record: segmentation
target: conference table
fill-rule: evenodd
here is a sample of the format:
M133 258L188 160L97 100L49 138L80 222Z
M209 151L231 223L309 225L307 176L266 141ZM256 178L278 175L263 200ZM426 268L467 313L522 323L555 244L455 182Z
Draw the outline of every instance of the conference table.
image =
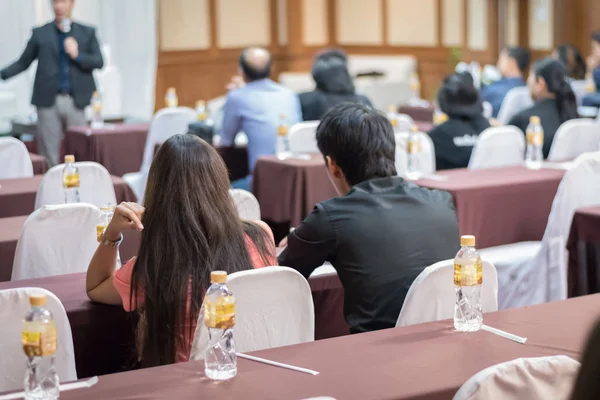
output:
M581 296L589 294L600 293L600 205L586 208L577 210L573 217L570 234L567 245L569 254L568 267L568 293L569 297Z
M418 180L417 184L426 188L445 190L452 194L456 208L460 234L472 234L477 237L478 247L482 248L532 240L541 240L546 226L552 203L561 179L565 171L554 168L546 168L539 170L530 170L523 167L509 167L477 170L458 169L438 172L430 179ZM261 157L257 162L254 173L253 192L260 203L262 219L272 224L286 224L295 228L312 210L315 204L335 197L336 193L328 177L322 156L314 154L310 160L292 159L280 160L276 157Z
M600 294L558 302L485 314L484 322L488 325L529 339L523 345L485 331L470 333L454 332L452 320L434 322L260 351L251 353L255 356L317 371L319 375L315 376L238 358L238 375L231 381L216 383L208 380L203 374L204 366L202 360L99 377L99 382L91 388L61 393L61 399L147 399L221 399L225 398L262 399L303 399L320 396L330 396L336 399L397 399L450 400L462 384L474 374L490 366L517 358L564 355L581 360L583 347L589 331L599 314ZM123 351L117 347L110 352Z

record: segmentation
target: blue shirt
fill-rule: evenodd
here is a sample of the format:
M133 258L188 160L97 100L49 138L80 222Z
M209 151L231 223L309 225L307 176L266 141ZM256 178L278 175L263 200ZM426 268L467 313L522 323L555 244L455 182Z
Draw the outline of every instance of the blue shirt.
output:
M518 77L519 78L503 78L481 89L480 93L482 101L487 101L493 106L493 118L497 117L505 96L513 88L525 86L526 84L522 78Z
M248 138L248 152L249 170L252 174L256 162L259 157L265 155L274 155L276 151L277 132L281 115L285 113L287 125L291 126L301 121L301 110L298 96L288 88L276 83L269 79L265 79L248 83L244 87L232 90L228 93L226 102L223 109L223 124L220 132L221 136L221 146L232 146L236 135L240 132L244 132Z
M64 42L68 35L57 27L56 28L59 54L58 52L58 60L59 72L58 77L59 81L58 84L58 88L59 92L72 93L72 86L70 68L70 56L66 53L65 49Z

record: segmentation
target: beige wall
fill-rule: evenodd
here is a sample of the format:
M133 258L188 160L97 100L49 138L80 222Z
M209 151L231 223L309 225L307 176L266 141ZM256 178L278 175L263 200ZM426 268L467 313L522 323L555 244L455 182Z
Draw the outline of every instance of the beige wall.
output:
M488 22L487 20L488 12L487 8L488 4L487 0L468 0L468 46L471 50L482 51L486 49L488 45Z
M506 38L505 42L507 46L515 46L519 44L519 0L507 0L507 8L505 24L506 28Z
M336 0L336 6L337 40L340 44L347 45L379 45L383 44L383 38L382 31L383 19L381 2L374 0Z
M248 6L248 0L217 0L216 4L217 18L217 45L222 48L229 48L244 47L252 45L266 46L270 44L270 11L269 0L252 0L252 7Z
M530 0L529 7L529 44L532 49L537 50L551 50L554 45L554 22L553 24L554 16L554 4L553 0Z
M464 29L464 0L442 0L442 18L443 30L442 37L443 45L448 47L457 46L461 46L463 43Z
M159 37L160 49L168 51L177 50L188 50L207 49L210 45L210 39L208 5L208 0L160 0Z
M327 0L304 0L303 7L303 43L308 46L319 46L327 44L329 40L329 29L327 7Z
M418 3L413 0L387 0L387 29L388 43L392 45L434 47L438 45L437 0L419 0Z

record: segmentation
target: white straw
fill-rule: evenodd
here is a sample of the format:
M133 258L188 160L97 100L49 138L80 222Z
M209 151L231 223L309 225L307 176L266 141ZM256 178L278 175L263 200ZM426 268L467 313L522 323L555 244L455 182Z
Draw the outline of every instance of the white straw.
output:
M60 392L68 391L72 390L85 388L89 388L98 383L98 376L90 378L86 381L70 383L61 385L59 387ZM25 397L25 393L23 392L16 393L0 396L0 400L9 400L20 399Z
M482 329L489 332L503 337L507 339L512 340L518 343L523 344L527 341L527 337L521 337L492 327L485 325L482 324L481 329Z
M248 355L241 353L236 353L237 357L249 360L266 364L287 369L308 374L315 375L313 376L319 375L319 372L312 370L281 363L261 358Z

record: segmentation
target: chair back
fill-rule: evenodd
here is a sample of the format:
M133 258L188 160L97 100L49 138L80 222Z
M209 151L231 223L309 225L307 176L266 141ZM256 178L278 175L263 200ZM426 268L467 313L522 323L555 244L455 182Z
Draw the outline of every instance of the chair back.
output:
M239 215L240 219L248 221L259 221L261 218L261 212L259 203L255 196L251 193L245 190L241 189L230 189L230 194L233 199Z
M4 290L0 290L0 318L2 325L0 332L0 349L2 356L0 360L0 392L23 390L23 381L26 370L25 356L19 342L24 317L30 309L29 296L35 294L44 294L47 300L46 307L52 314L56 325L58 346L55 361L55 367L61 382L77 380L76 368L71 327L65 310L59 299L52 293L44 289L27 287Z
M574 159L583 153L596 151L600 143L600 124L591 119L575 119L567 121L560 126L555 135L550 150L548 158L549 161L569 161Z
M0 179L4 179L25 178L33 176L33 167L30 155L24 143L12 137L0 137Z
M100 164L93 162L77 162L75 164L79 170L80 176L80 186L79 190L80 200L83 203L88 203L100 207L108 203L116 204L116 196L112 179L108 171ZM35 209L39 208L46 205L52 205L65 204L65 196L63 186L63 170L66 164L60 164L50 169L44 176L36 194Z
M524 164L525 140L523 133L517 128L513 126L503 126L501 127L492 127L488 128L481 133L473 149L468 167L470 169L479 169L520 165Z
M390 105L403 104L409 101L412 95L408 81L402 80L379 79L365 78L355 79L356 92L365 96L370 100L374 107L384 112L386 111Z
M459 390L452 400L476 400L499 399L507 400L536 399L568 400L581 364L568 356L558 355L553 356L534 358L520 358L489 367L471 377Z
M493 107L490 102L485 101L482 103L483 109L483 113L482 113L485 118L488 119L492 118L493 114Z
M79 203L62 205L45 206L33 212L27 219L24 225L16 248L11 280L17 280L46 277L86 271L92 257L98 246L96 231L96 225L101 210L92 204Z
M287 87L291 90L297 93L307 92L312 91L315 87L315 83L310 73L306 72L284 72L278 75L278 79L281 84Z
M421 150L418 156L418 161L421 168L421 172L425 175L429 175L434 174L436 170L435 149L432 141L428 134L421 132L417 132L420 144ZM407 171L408 156L407 151L407 147L408 133L395 133L396 145L396 149L395 162L397 174L401 176L405 175Z
M586 80L574 80L570 82L570 85L575 95L576 99L577 105L580 106L583 104L583 98L587 96L589 94L588 89L588 81Z
M394 129L395 133L404 133L409 132L413 125L414 125L414 121L412 117L406 114L401 113L395 115L396 123L397 123L395 128Z
M396 325L398 327L453 318L455 301L456 296L454 283L454 260L445 260L432 265L424 269L414 281L408 291ZM498 283L496 267L491 263L483 260L483 281L481 291L483 312L493 312L498 310Z
M235 297L236 307L235 344L237 352L248 352L314 341L314 307L310 288L306 280L297 271L284 267L267 267L258 269L233 273L228 278L227 284ZM207 334L202 313L200 313L191 353L191 360L204 359L207 341Z
M512 89L506 94L498 114L498 121L505 125L509 122L512 117L521 111L530 107L534 104L528 89L525 85L522 87L517 87Z
M316 131L320 121L308 121L306 122L302 122L295 124L290 128L289 139L290 150L295 153L315 153L319 152L316 139Z

